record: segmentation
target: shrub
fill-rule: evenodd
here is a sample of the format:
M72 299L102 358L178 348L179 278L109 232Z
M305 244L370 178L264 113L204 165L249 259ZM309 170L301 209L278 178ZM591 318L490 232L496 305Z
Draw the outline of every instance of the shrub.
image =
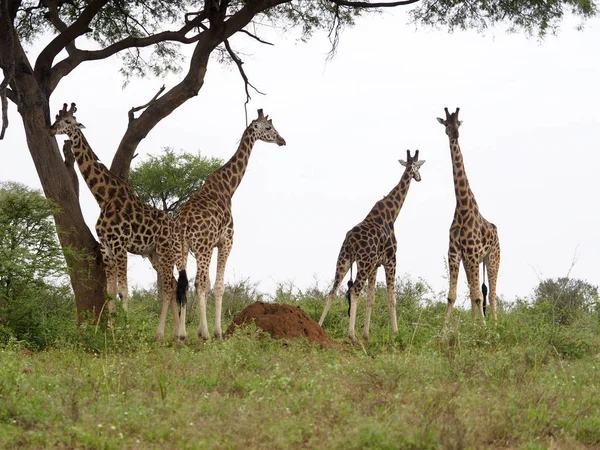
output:
M598 292L598 288L582 280L563 277L562 278L548 279L541 281L535 290L533 300L534 304L540 306L559 324L569 324L574 322L583 312L599 311L600 299Z

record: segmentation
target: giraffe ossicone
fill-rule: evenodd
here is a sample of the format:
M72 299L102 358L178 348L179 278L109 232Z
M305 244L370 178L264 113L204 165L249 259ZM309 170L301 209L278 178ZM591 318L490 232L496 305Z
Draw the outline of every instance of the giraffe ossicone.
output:
M348 337L356 343L355 328L358 297L366 283L367 287L366 313L363 331L363 338L368 341L371 314L374 298L377 268L382 265L385 271L389 313L393 334L397 333L395 285L397 244L394 228L394 224L402 207L412 180L421 181L420 168L425 161L419 159L419 150L416 150L413 157L407 149L407 160L398 160L405 169L398 184L382 199L374 205L363 221L347 232L338 256L334 280L319 322L322 326L343 279L356 261L357 267L356 279L348 281L349 320Z

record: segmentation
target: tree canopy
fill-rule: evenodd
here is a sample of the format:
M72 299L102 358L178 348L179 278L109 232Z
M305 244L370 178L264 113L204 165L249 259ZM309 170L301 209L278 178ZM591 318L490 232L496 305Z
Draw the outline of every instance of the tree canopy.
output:
M46 296L51 296L66 274L66 264L57 238L52 216L56 209L56 205L46 199L39 191L33 190L22 184L11 182L2 182L0 186L0 342L6 338L7 334L21 336L23 332L17 332L23 322L17 318L32 315L31 310L27 310L26 304L38 309ZM36 300L35 304L29 300Z
M0 285L3 290L8 290L18 284L27 283L36 279L48 281L65 275L66 269L63 255L57 239L55 227L52 220L52 216L56 209L56 205L49 201L37 190L33 190L22 184L11 182L2 182L0 186Z
M175 215L181 205L190 198L192 194L200 190L205 180L217 169L223 165L223 161L217 158L209 158L187 152L177 153L171 148L167 146L159 156L150 155L149 159L141 163L132 169L130 173L129 182L142 201L166 212L171 216Z
M562 277L554 279L550 278L541 281L535 290L533 299L535 305L548 305L552 308L558 323L570 323L579 312L600 311L600 297L598 293L598 287L590 284L584 280L566 277Z
M161 121L202 89L210 58L217 55L234 63L244 82L248 99L253 87L244 71L242 59L229 41L234 34L268 45L260 36L266 26L285 30L298 29L305 40L318 30L326 30L334 52L342 30L368 12L394 7L408 7L411 20L417 25L438 26L449 29L472 28L483 30L499 23L511 30L541 36L556 31L565 14L570 12L584 20L596 14L597 6L594 0L408 0L392 1L306 0L27 0L1 0L0 5L0 67L4 73L0 88L2 111L1 140L8 127L8 100L14 103L23 123L28 148L45 194L59 206L54 215L61 247L73 249L85 262L78 272L70 271L79 314L92 310L98 314L105 300L106 282L99 246L83 218L71 163L63 159L55 138L47 133L51 122L50 99L57 86L82 64L119 56L123 62L121 70L125 77L155 75L171 72L181 72L181 81L166 90L162 89L142 105L130 109L128 125L115 152L110 169L118 177L127 180L132 159L140 143ZM43 44L38 55L27 54L26 49L33 42ZM185 45L192 49L191 56L185 61L181 51Z

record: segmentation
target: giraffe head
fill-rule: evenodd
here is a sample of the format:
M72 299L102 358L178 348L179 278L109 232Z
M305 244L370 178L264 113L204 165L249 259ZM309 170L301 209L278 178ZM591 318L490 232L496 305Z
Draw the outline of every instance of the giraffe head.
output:
M68 131L74 129L80 129L85 128L80 122L79 124L73 114L77 111L75 103L71 103L71 107L67 111L67 105L68 104L64 103L62 108L56 116L56 120L52 125L49 130L50 135L55 136L55 135L68 134Z
M399 160L400 164L405 167L406 167L405 171L409 173L409 174L415 181L420 182L421 178L419 171L420 167L425 163L425 160L418 160L419 154L419 150L416 150L414 157L411 157L410 150L407 150L407 161Z
M258 118L252 121L249 127L256 140L261 140L270 143L275 143L279 146L286 145L286 141L277 131L273 125L272 120L268 118L268 115L264 116L262 109L258 109Z
M458 118L460 108L457 107L455 113L449 113L447 106L445 109L444 107L446 118L445 120L441 118L437 118L438 122L446 127L446 133L450 139L458 139L459 135L459 128L462 123Z

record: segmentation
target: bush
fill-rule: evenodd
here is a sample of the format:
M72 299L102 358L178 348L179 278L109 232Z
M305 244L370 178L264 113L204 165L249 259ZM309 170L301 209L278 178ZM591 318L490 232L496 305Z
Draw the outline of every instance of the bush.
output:
M72 339L76 328L76 310L74 300L69 287L65 286L56 287L39 283L34 283L26 289L20 291L18 296L11 302L9 307L5 309L3 316L4 326L0 328L0 344L6 344L12 339L22 342L23 346L32 350L40 350Z
M5 344L11 340L22 341L24 346L38 350L54 344L74 329L75 317L74 300L68 287L64 284L66 271L64 260L56 235L51 216L56 212L56 207L39 192L19 183L6 182L0 184L0 344Z
M600 309L600 301L597 287L579 279L573 279L566 277L542 280L535 290L533 302L547 312L557 324L569 324L574 322L582 313L595 311L597 313Z

